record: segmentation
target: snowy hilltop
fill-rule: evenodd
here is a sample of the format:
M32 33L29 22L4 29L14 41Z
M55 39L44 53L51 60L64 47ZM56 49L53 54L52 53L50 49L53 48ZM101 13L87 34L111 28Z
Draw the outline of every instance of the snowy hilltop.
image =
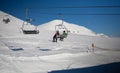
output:
M11 15L4 12L0 11L0 30L1 36L4 35L8 35L6 36L11 35L16 35L16 34L18 35L23 34L22 28L24 30L35 30L36 28L36 26L33 25L29 23L30 24L26 24L26 22L15 17ZM63 21L63 24L62 21L63 20L54 20L43 24L40 24L38 27L37 25L37 29L40 31L46 30L50 31L54 31L63 29L64 30L64 27L69 31L69 33L76 34L84 35L93 36L105 36L104 34L100 35L102 34L97 34L93 31L83 26L81 26L74 24ZM57 28L55 27L59 25L61 24L64 26L63 28ZM4 21L6 20L9 19L9 22L7 23Z
M100 36L104 36L104 34L96 34L91 30L83 26L80 26L63 21L59 20L55 20L42 24L37 27L37 30L39 30L39 34L25 34L24 35L23 30L28 30L33 33L35 28L35 26L29 23L28 24L23 26L24 22L25 24L26 22L6 13L0 11L0 73L48 73L52 71L59 70L66 70L78 68L83 68L97 66L116 62L120 62L120 47L119 42L120 44L120 38L102 37L97 37ZM64 30L68 31L68 36L62 41L59 40L59 38L58 38L58 42L52 42L53 38L53 36L58 29L60 32ZM61 26L62 22L64 26Z
M94 36L96 36L96 34L92 31L89 29L85 28L85 27L74 24L68 23L64 21L63 20L63 24L62 24L62 20L55 20L51 21L47 23L40 25L39 28L41 28L51 31L55 31L55 25L56 27L60 25L62 26L63 25L64 25L63 29L65 27L70 33L83 35ZM56 29L56 30L60 30L63 28L58 29L60 28Z

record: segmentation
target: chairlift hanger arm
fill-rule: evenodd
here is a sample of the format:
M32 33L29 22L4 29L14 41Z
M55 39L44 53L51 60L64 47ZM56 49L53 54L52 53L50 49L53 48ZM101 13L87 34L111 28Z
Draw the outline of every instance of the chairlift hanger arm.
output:
M28 8L26 8L26 19L28 19Z
M64 22L63 21L63 14L62 13L58 13L58 15L60 15L62 20L62 24L61 24L62 26Z

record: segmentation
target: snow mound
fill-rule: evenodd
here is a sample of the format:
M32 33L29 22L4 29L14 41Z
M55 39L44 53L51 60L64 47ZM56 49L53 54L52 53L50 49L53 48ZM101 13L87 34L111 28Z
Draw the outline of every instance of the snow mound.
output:
M91 30L83 26L81 26L74 24L63 21L63 24L67 29L70 33L83 35L94 36L96 36L96 34ZM40 28L51 31L55 31L55 27L56 26L62 24L62 20L54 20L52 21L51 21L47 23L40 25L39 24L39 29L42 29ZM56 29L57 30L62 30L60 29Z
M100 34L97 34L97 36L104 37L110 37L102 33L98 33Z

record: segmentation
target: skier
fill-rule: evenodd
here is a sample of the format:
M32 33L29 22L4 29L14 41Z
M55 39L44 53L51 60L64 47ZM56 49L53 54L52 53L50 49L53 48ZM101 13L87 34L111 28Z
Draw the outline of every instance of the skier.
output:
M60 35L59 31L56 31L56 32L53 37L53 42L57 42L57 38L58 39Z
M64 31L63 32L61 36L60 34L60 41L64 41L62 40L67 37L68 34Z

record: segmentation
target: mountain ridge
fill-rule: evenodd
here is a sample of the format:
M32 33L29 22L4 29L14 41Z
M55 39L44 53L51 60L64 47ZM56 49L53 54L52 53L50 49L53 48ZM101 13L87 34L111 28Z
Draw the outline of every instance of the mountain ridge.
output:
M56 26L62 25L60 26L64 26L64 29L61 31L66 30L73 34L77 34L91 36L107 36L103 34L97 34L93 31L83 26L82 26L75 24L60 20L53 20L51 21L50 21L40 25L38 25L38 30L40 31L44 30L51 31L55 31L60 29L56 29L55 30ZM7 36L12 35L16 35L21 34L19 35L23 34L22 30L23 24L25 21L22 20L13 16L2 11L0 11L0 34L3 35L9 35ZM23 30L35 30L35 25L33 25L29 23L26 25L25 23ZM6 23L3 21L4 20L8 19L9 17L9 21L10 22Z
M52 31L55 31L56 30L55 27L61 25L61 26L65 26L65 28L67 28L68 31L70 31L70 33L76 34L87 35L92 36L96 36L95 32L94 32L91 30L83 26L82 26L75 24L70 23L63 21L63 25L62 22L62 20L52 20L54 21L50 21L50 22L39 25L38 27L41 28ZM66 29L63 28L63 30L67 30ZM60 30L62 29L57 29Z

